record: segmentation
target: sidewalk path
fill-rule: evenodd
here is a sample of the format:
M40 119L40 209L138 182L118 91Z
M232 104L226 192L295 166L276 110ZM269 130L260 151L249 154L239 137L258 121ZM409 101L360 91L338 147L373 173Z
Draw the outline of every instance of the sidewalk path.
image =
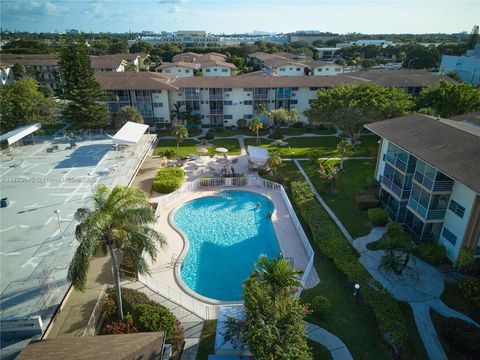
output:
M323 328L311 323L307 323L306 326L307 335L309 339L316 342L321 344L327 348L331 353L334 360L353 360L353 358L345 344L336 336Z
M337 217L318 193L297 159L293 159L318 200L337 225L346 238L356 249L360 254L359 260L374 279L378 281L398 300L408 302L411 306L418 331L430 359L435 360L447 360L447 357L438 337L430 316L430 308L447 317L453 317L461 319L479 327L480 325L465 315L449 307L439 299L444 289L444 281L440 272L427 263L419 259L415 258L399 276L381 270L380 261L385 252L381 250L367 250L367 244L380 240L387 230L383 227L375 228L367 235L354 240Z

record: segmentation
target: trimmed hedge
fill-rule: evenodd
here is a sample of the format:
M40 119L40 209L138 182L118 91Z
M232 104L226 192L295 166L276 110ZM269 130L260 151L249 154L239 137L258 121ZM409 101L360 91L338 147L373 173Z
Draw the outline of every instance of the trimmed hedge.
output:
M389 215L387 210L380 208L372 208L367 210L368 217L371 223L375 226L384 226L388 223L389 219L388 217Z
M430 242L425 242L420 245L418 251L418 256L422 259L432 264L440 264L444 262L446 258L446 250L443 246L433 242L429 241Z
M480 354L480 329L472 324L456 318L446 318L436 314L431 318L434 320L434 324L442 340L455 350L467 355L467 354L473 358L478 358L478 354Z
M185 177L185 171L181 168L177 168L173 167L171 168L166 168L160 169L154 179L153 184L153 188L156 192L161 193L170 193L180 188L183 182Z
M358 260L359 255L343 236L327 213L315 198L312 191L305 181L296 181L291 183L292 199L304 220L308 223L315 243L321 252L331 260L334 264L350 281L359 283L362 287L362 297L372 308L376 318L379 331L382 335L384 340L396 354L404 347L407 334L407 328L403 313L395 299L376 281L370 275Z
M132 314L133 320L140 331L149 332L165 331L167 333L167 337L170 337L174 332L176 324L176 318L169 310L163 307L146 304L139 304L134 307Z
M323 316L329 313L330 313L332 304L331 303L329 299L323 296L316 296L311 302L310 307L314 314L319 316Z

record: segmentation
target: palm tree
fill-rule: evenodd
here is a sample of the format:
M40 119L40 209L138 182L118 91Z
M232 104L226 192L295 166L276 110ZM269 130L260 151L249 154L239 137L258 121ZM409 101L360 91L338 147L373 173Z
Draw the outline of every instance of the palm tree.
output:
M177 126L173 128L172 133L172 135L176 137L177 147L177 157L179 157L179 145L183 140L188 138L188 132L187 128L183 125L182 124L178 124Z
M337 144L336 149L341 158L340 169L338 170L343 170L343 166L344 158L352 154L353 150L352 151L352 146L348 141L343 139Z
M251 121L248 126L249 130L250 130L255 133L256 133L256 143L257 145L261 145L259 135L259 129L260 131L263 127L263 123L260 121L261 120L256 118Z
M257 104L255 111L257 115L261 118L266 112L267 111L267 107L266 103L262 103L264 102Z
M276 175L276 168L282 164L282 159L277 152L272 152L274 153L271 153L267 161L267 165L272 169L273 169L274 174Z
M175 126L180 123L179 122L183 120L184 116L184 112L180 109L181 107L182 106L177 103L175 103L174 102L171 116L174 121L174 126Z
M299 276L303 273L301 270L294 270L291 263L285 259L281 254L280 256L275 259L269 260L267 256L261 256L257 263L253 272L251 278L269 285L272 291L272 295L274 296L286 291L291 294L291 290L302 285Z
M138 189L119 186L110 189L104 185L98 185L95 189L93 196L93 208L79 208L75 214L75 220L79 222L75 230L75 235L79 243L68 270L67 278L77 290L84 291L90 262L100 246L105 254L109 251L112 261L112 268L115 280L117 303L120 318L123 319L123 313L120 282L119 267L115 249L120 250L131 262L138 273L144 274L149 272L149 267L143 255L144 250L154 261L157 254L157 242L162 248L166 243L165 237L150 226L155 222L155 215L143 192Z

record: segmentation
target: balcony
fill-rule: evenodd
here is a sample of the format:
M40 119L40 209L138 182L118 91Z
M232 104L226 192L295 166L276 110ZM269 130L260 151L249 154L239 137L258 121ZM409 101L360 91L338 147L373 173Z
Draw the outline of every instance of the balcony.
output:
M410 224L406 223L404 224L407 229L414 237L415 238L422 241L429 240L434 240L435 238L435 236L430 232L424 232L423 235L418 233L418 229L413 228Z
M221 109L210 109L210 114L213 115L219 115L223 114L223 108Z
M382 184L389 189L396 195L401 199L405 200L409 198L410 194L410 190L404 190L394 183L392 179L388 178L389 177L382 176L381 181Z
M212 100L222 100L223 98L223 93L209 93L209 99Z
M401 171L405 173L413 173L415 169L415 164L408 164L402 160L401 160L391 153L386 153L384 156L384 160L388 162L392 165L394 166Z
M268 93L255 93L254 92L253 99L258 100L264 100L268 98Z
M434 181L418 172L415 172L414 177L414 181L431 191L436 192L451 192L453 187L454 182L453 180L445 181Z
M419 215L426 221L443 221L444 217L445 217L446 209L432 209L428 210L418 202L410 197L407 207L414 211Z

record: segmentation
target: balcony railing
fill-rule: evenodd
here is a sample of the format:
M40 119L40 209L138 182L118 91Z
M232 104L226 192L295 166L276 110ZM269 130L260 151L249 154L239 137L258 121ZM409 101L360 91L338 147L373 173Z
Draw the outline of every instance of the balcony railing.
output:
M418 234L414 228L409 224L406 223L404 224L407 229L416 239L421 240L434 240L435 237L434 236L431 232L424 232L422 236L422 234Z
M396 157L394 154L390 153L386 153L385 156L384 160L385 160L400 170L405 173L413 173L415 169L415 164L408 164L402 160Z
M254 93L253 98L256 99L267 99L268 97L268 93Z
M223 98L223 93L210 93L209 95L209 99L212 100L222 100Z
M448 192L452 190L454 182L453 180L443 181L434 181L418 172L415 172L414 176L414 180L418 183L422 185L426 188L432 191L443 192Z
M223 112L223 108L221 109L210 109L210 114L215 114L213 115L217 114L219 115L223 114L224 110Z
M383 175L380 182L384 185L400 198L403 199L408 199L410 195L410 190L402 190L402 188L395 184L392 179L384 176Z
M428 210L418 202L412 198L410 198L408 202L408 207L413 210L418 214L425 220L443 220L445 216L446 210L447 209L432 209Z

